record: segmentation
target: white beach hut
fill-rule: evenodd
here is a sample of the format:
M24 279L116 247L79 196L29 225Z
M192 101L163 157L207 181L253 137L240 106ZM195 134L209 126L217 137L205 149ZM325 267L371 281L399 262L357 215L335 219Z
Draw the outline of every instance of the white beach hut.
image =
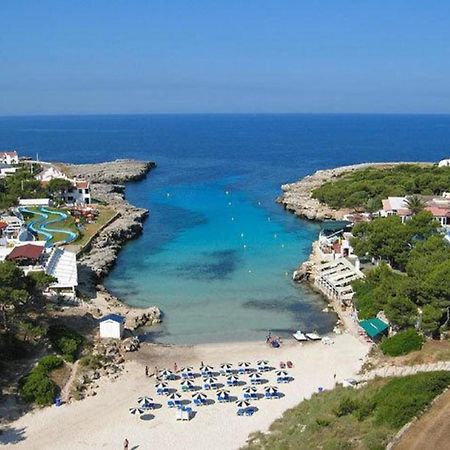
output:
M109 314L100 319L100 325L99 323L100 331L100 338L110 338L121 339L123 335L124 329L125 318L123 316L116 314Z

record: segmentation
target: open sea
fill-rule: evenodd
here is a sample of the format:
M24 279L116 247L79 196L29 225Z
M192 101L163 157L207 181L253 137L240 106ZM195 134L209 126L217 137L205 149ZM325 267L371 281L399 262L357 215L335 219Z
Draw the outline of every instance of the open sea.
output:
M435 161L450 156L450 116L388 115L126 115L106 116L0 117L0 149L17 149L21 154L47 160L78 163L107 161L118 158L154 159L158 166L146 180L127 185L126 195L130 202L151 210L142 236L126 245L121 252L116 265L105 281L106 287L130 305L143 306L157 305L164 311L164 323L148 333L151 339L166 343L194 343L265 339L268 330L285 337L297 329L331 331L336 319L334 314L321 312L326 305L319 295L291 282L291 273L308 255L319 228L317 224L297 219L275 203L281 184L294 181L316 170L366 161Z

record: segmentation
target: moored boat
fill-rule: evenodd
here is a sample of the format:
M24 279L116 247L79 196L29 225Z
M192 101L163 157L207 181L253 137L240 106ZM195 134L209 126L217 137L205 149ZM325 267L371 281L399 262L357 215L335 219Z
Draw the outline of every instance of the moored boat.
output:
M313 332L309 333L305 333L306 337L310 340L314 341L318 341L322 339L322 337L318 334L316 332Z
M296 340L300 342L305 341L309 340L308 339L304 333L299 330L297 330L296 333L293 334L293 336Z

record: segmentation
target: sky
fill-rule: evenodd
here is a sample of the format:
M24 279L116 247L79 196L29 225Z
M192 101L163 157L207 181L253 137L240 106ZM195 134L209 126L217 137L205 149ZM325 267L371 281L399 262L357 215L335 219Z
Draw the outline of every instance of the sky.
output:
M0 115L57 114L186 113L450 113L450 1L422 0L319 0L221 0L0 0Z

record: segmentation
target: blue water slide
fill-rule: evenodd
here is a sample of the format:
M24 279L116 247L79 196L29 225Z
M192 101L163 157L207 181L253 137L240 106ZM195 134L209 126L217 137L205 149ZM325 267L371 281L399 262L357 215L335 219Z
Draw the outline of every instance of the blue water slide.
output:
M71 231L64 229L47 227L49 226L63 221L68 218L68 214L60 211L48 209L44 207L40 207L38 211L33 211L27 208L21 207L19 210L26 213L39 216L39 218L30 221L27 226L29 230L44 237L46 241L46 246L50 246L54 237L53 233L60 233L68 236L63 241L63 243L69 243L73 241L77 238L77 234ZM59 217L48 221L49 214L57 215Z

